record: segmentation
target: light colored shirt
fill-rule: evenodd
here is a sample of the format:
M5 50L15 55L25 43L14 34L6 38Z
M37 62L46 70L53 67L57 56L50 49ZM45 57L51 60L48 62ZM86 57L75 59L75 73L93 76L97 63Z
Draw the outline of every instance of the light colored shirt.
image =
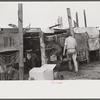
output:
M66 50L67 49L75 49L77 45L75 38L74 38L71 36L69 36L69 37L65 39L65 46L67 46Z

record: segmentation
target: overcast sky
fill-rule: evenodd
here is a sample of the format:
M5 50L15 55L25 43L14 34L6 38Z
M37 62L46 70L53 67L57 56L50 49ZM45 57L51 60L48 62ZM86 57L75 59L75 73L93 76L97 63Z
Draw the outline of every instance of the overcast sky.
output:
M79 24L80 26L84 27L84 21L83 10L84 8L86 12L87 24L90 27L100 27L100 2L23 2L23 27L25 27L29 25L29 23L31 23L31 27L36 27L45 28L53 25L58 22L57 21L58 16L61 16L63 20L63 26L65 27L69 27L68 23L67 12L66 8L70 8L71 10L72 19L75 20L75 13L78 12ZM0 18L0 27L4 28L5 27L9 27L8 24L11 23L18 25L18 2L0 2L0 13L1 11Z

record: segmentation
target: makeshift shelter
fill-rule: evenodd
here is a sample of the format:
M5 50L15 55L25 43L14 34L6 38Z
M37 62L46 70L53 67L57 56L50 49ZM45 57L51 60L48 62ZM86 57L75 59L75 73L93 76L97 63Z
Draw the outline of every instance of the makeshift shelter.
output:
M69 30L68 28L54 28L52 29L48 28L45 30L43 30L45 36L51 37L55 37L57 43L62 47L64 46L64 42L66 37L68 36ZM49 39L49 38L48 37L48 39Z
M77 33L85 33L85 31L88 35L88 41L89 47L89 51L91 51L99 49L99 34L100 34L98 29L94 27L81 27L77 28L74 28L74 32Z
M3 28L5 29L1 29L0 34L0 63L3 64L10 65L15 62L19 62L18 59L18 54L19 46L19 42L18 29L10 28Z
M78 49L82 48L80 49L82 50L83 49L84 51L84 48L87 52L87 56L86 54L87 57L85 58L89 59L89 55L88 51L94 51L99 49L100 48L99 43L99 34L100 34L98 29L94 27L76 27L78 28L74 28L74 33L78 35L78 36L83 35L84 35L84 36L78 37L74 37L78 40L80 40L80 43L78 43ZM84 38L85 35L86 34L88 35ZM86 39L87 40L84 40L82 39ZM82 40L84 41L83 43Z
M39 28L27 28L26 30L25 28L24 41L23 39L24 43L23 41L24 45L24 56L26 60L25 65L25 69L27 72L30 68L38 66L36 67L40 67L41 65L41 56L40 43L40 39L39 34L41 31L41 29ZM28 58L29 54L31 56L30 59Z
M17 29L13 28L0 28L0 67L2 67L4 69L2 73L0 71L0 74L3 74L3 78L1 76L0 79L7 79L6 78L6 76L4 75L8 74L8 69L10 68L11 70L11 67L14 67L16 63L19 63L19 40L18 29L16 28ZM18 70L16 69L15 69L17 73L18 75ZM14 70L9 74L11 75ZM5 67L6 68L3 67L4 65ZM17 77L18 79L18 76Z
M62 54L62 52L64 44L65 39L67 35L67 29L53 28L52 29L48 28L42 32L44 32L44 36L47 38L44 38L45 43L46 47L46 54L47 56L53 58L50 60L55 59L55 56L52 55L56 55L57 56L56 60L61 58Z

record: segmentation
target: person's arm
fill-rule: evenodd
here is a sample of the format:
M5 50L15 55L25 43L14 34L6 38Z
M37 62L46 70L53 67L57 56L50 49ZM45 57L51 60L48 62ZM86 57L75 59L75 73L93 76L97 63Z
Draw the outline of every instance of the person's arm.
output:
M75 44L76 51L78 51L77 45L77 41L75 41L76 43L75 42L76 46Z
M65 40L63 52L63 56L65 56L65 52L67 48L67 37Z
M67 45L64 45L63 54L63 56L65 56L65 52L67 47Z

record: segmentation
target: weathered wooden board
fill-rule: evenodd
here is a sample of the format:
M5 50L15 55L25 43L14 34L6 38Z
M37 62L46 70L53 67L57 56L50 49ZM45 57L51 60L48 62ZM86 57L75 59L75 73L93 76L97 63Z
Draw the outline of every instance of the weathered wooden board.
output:
M0 52L4 52L9 51L19 50L19 38L18 34L9 33L9 31L7 32L8 31L3 31L2 35L1 33L0 36Z

